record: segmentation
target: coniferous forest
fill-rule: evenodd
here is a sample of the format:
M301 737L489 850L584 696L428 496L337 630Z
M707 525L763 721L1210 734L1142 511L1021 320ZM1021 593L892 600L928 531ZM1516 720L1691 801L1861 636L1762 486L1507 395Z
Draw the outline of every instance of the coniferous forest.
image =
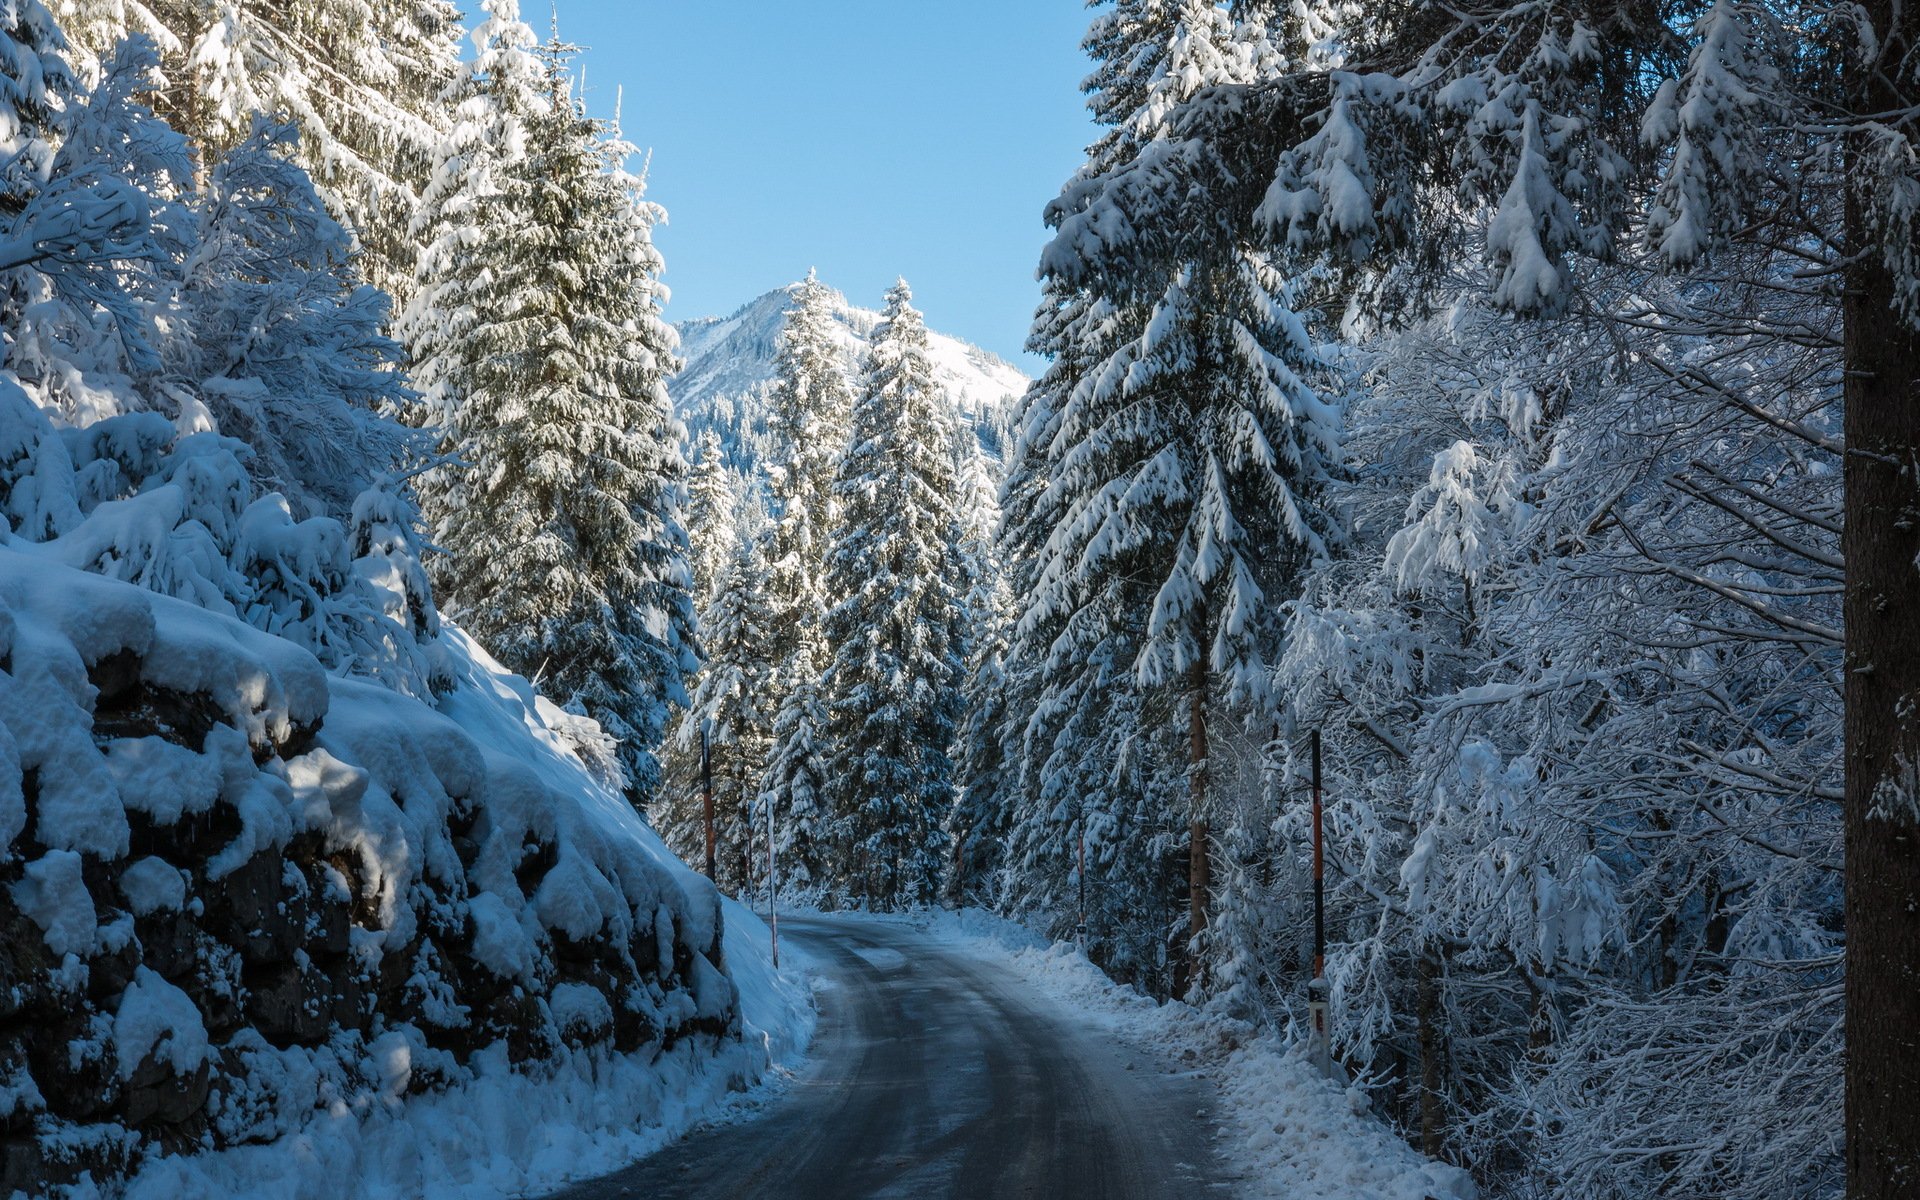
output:
M1920 13L1888 0L1840 6L1747 0L1089 0L1082 92L1098 133L1045 211L1025 391L990 404L957 394L951 346L903 279L861 311L815 274L778 291L764 380L691 404L644 160L619 121L593 116L564 20L495 0L0 0L0 1195L535 1195L639 1159L731 1093L792 1072L840 993L769 957L771 910L798 915L803 956L826 960L824 929L999 930L1015 963L1189 1032L1254 1130L1209 1135L1248 1195L1896 1200L1920 1190ZM894 1180L897 1195L1009 1194Z

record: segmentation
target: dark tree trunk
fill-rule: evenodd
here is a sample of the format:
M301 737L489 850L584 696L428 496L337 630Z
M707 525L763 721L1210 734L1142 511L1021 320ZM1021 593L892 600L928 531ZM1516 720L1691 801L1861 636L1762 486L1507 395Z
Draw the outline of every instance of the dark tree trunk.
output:
M738 827L741 831L740 842L735 857L735 868L738 872L740 896L749 899L754 888L754 822L743 753L736 744L736 765L733 774L734 795L738 813Z
M1916 787L1920 785L1920 513L1920 336L1894 308L1894 280L1878 259L1859 195L1849 192L1849 250L1860 257L1847 273L1845 420L1846 701L1845 859L1848 1196L1853 1200L1893 1200L1920 1195L1920 820L1916 820ZM1856 67L1849 87L1852 110L1859 114L1884 114L1908 108L1893 81L1912 69L1906 61L1920 37L1920 5L1894 0L1868 0L1864 7L1883 48L1878 62Z
M1419 1118L1422 1152L1436 1161L1440 1160L1444 1146L1445 1115L1443 1099L1444 1079L1439 1033L1439 994L1438 989L1439 963L1432 950L1421 953L1417 968L1417 1028L1421 1073L1419 1096Z
M1189 908L1188 953L1191 962L1187 986L1203 986L1204 974L1200 961L1200 940L1208 921L1208 906L1211 884L1210 844L1210 823L1208 813L1208 762L1209 749L1206 716L1209 678L1206 664L1203 658L1194 663L1189 698L1189 781L1190 787Z

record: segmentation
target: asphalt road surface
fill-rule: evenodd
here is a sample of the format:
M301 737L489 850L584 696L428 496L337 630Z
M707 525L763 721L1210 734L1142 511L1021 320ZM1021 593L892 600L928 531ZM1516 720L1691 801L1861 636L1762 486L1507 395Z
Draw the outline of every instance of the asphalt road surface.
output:
M783 941L800 942L826 981L820 992L821 1018L809 1064L784 1095L754 1120L702 1130L621 1172L570 1188L558 1200L748 1200L853 1200L905 1198L1084 1200L1186 1200L1220 1185L1205 1123L1209 1099L1194 1081L1077 1029L1072 1015L992 964L931 941L909 927L851 917L782 920Z

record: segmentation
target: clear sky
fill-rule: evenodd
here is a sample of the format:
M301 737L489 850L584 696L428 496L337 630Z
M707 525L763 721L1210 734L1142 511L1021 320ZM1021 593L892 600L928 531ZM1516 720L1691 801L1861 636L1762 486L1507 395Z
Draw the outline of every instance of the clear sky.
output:
M656 235L667 265L673 320L723 314L816 266L824 280L864 306L877 308L895 276L907 277L930 324L1034 369L1021 347L1038 292L1032 275L1046 234L1040 212L1077 165L1093 132L1078 88L1088 66L1077 46L1090 16L1078 0L555 0L561 36L581 46L591 108L609 116L617 88L624 90L624 125L629 139L652 152L649 196L669 209L670 223ZM543 0L522 0L524 17L544 36L549 13Z

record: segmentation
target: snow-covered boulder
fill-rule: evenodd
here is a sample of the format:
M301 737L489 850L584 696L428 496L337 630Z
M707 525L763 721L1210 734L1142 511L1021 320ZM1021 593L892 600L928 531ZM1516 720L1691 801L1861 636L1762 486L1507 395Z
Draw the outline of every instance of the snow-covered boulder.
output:
M325 670L308 649L221 612L64 564L55 542L0 544L0 1195L130 1170L151 1153L274 1140L318 1111L458 1082L474 1057L504 1045L508 1061L533 1065L570 1047L642 1053L694 1037L738 1036L737 994L722 964L717 894L666 851L627 804L576 756L531 689L449 625L436 644L441 689L431 700ZM410 1068L398 1086L379 1065L396 1044L409 1048Z

